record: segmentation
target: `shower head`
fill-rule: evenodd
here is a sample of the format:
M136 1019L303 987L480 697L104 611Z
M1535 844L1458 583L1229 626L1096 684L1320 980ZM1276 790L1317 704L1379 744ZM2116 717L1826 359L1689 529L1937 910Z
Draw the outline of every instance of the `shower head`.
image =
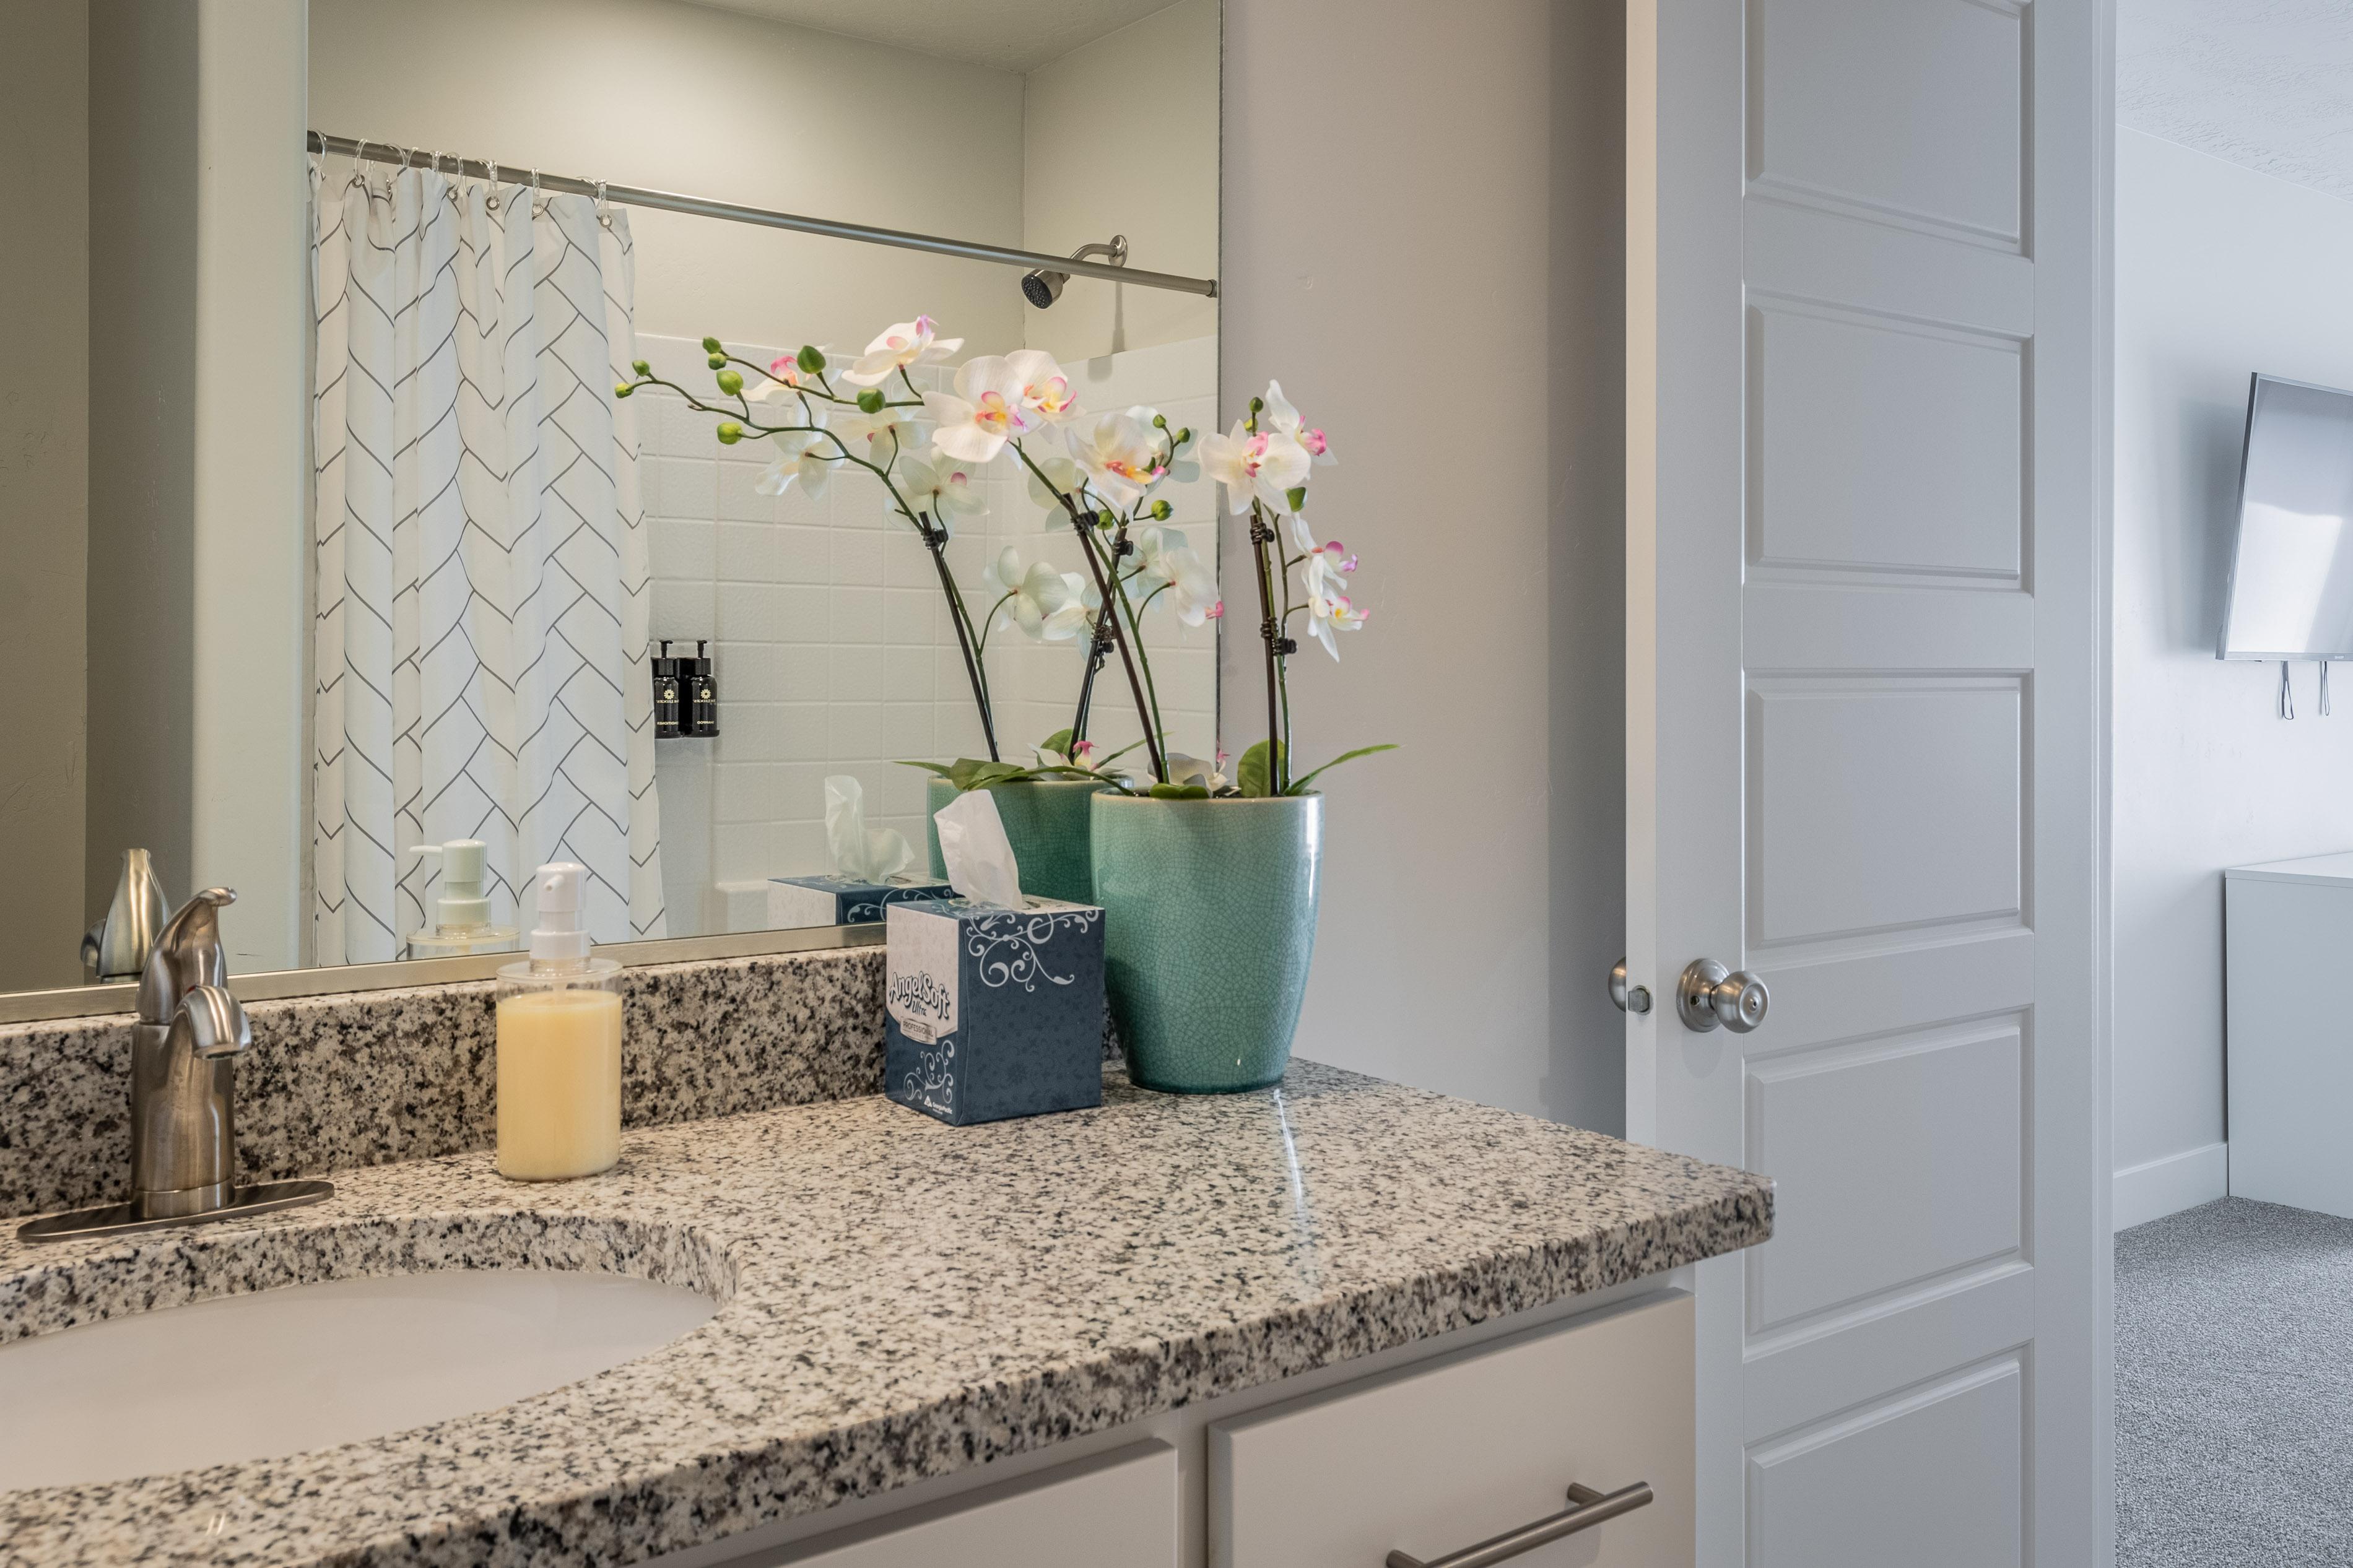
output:
M1025 273L1021 280L1022 291L1029 304L1039 310L1050 308L1060 297L1071 276L1068 272L1040 268ZM1128 255L1128 242L1124 235L1115 235L1109 243L1090 243L1070 253L1072 259L1083 259L1097 254L1103 256L1112 266L1124 266Z

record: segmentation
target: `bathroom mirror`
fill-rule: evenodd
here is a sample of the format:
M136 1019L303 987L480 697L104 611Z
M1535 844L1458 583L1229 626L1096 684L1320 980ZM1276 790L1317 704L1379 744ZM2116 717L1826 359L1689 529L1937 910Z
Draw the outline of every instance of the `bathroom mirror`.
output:
M89 986L104 962L83 933L107 915L134 847L168 903L212 882L239 890L224 929L235 973L402 962L504 945L533 864L566 858L589 867L588 918L601 943L737 937L798 923L771 883L831 870L827 779L855 779L867 826L909 846L908 873L928 869L923 762L990 755L1023 762L1077 714L1089 664L1081 542L1012 450L932 464L934 413L966 360L1042 350L1087 413L1155 408L1171 429L1216 429L1219 0L1040 0L1008 13L943 0L285 0L287 59L206 56L188 9L69 0L87 25L50 38L58 133L6 152L59 223L54 246L11 241L10 267L58 305L32 352L78 361L47 421L49 462L0 475L14 651L55 683L9 699L1 845L25 889L0 925L0 991ZM1169 747L1214 753L1218 624L1171 581L1140 621ZM720 441L731 412L702 340L718 338L750 392L797 376L854 399L850 373L879 334L923 317L934 348L873 379L899 407L877 417L779 389L752 408L780 424L823 413L833 437ZM300 337L301 395L270 383L266 343L223 342L206 265L261 256L243 285ZM1191 549L1215 598L1217 518L1212 488L1180 465L1150 493L1170 503L1155 551ZM1115 654L1089 689L1087 737L1103 755L1143 735ZM193 145L255 132L294 148L269 178L224 177ZM206 509L249 426L269 422L279 460L249 464L254 506ZM939 494L952 536L936 557L892 499ZM776 225L776 214L946 244L892 244ZM444 901L492 935L453 947L434 940ZM152 397L126 422L121 389L146 375L196 395ZM975 258L973 251L1081 257L1068 272ZM901 452L882 476L830 454ZM1148 287L1099 276L1108 267L1176 279ZM352 974L353 986L403 982L407 970ZM822 376L798 371L803 344L824 350Z

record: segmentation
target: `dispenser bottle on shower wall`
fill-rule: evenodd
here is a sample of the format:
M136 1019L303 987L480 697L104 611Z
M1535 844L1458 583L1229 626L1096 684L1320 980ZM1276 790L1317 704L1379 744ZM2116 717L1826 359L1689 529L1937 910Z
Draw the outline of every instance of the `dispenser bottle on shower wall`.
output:
M529 961L499 971L496 1010L496 1166L510 1179L538 1181L581 1177L608 1169L618 1161L623 1010L618 963L593 956L591 938L580 922L586 868L573 862L540 866L533 879L537 924L532 933Z

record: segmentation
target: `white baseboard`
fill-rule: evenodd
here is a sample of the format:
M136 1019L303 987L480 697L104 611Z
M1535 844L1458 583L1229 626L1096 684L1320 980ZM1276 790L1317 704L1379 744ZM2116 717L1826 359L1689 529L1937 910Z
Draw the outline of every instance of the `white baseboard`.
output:
M2112 1180L2113 1229L2118 1231L2228 1195L2228 1143L2216 1142L2115 1172Z

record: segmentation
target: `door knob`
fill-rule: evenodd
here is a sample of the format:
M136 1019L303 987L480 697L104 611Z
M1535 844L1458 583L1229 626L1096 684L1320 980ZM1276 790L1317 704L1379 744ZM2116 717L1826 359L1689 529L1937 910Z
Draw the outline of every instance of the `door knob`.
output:
M1609 993L1613 1004L1622 1012L1646 1014L1651 1010L1651 997L1646 986L1629 984L1630 976L1626 959L1621 957L1609 973Z
M1760 978L1746 971L1731 972L1716 961L1703 959L1692 962L1682 973L1677 994L1678 1012L1686 1027L1697 1032L1709 1032L1722 1026L1738 1034L1753 1030L1765 1019L1769 1003L1769 990Z

